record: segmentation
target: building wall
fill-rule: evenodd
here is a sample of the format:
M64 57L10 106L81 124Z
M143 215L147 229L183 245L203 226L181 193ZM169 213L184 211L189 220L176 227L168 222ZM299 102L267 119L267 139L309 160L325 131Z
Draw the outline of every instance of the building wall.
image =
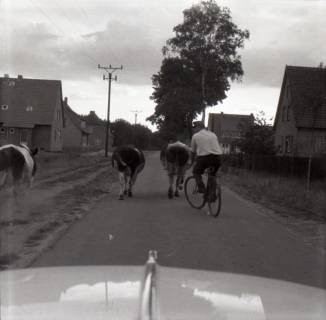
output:
M89 128L91 128L91 133L89 139L89 144L91 148L95 148L101 149L105 147L105 143L106 135L105 126L99 125L88 125ZM109 137L109 145L112 146L113 140L113 138L111 134Z
M32 147L37 147L42 150L48 151L52 151L51 148L51 126L49 125L37 125L33 128L32 143Z
M319 129L315 129L313 132L311 129L301 129L298 131L297 146L297 156L306 157L310 156L311 155L315 156L323 154L326 154L326 130Z
M292 156L297 154L297 139L298 131L296 127L295 122L293 110L293 106L291 106L291 97L290 84L287 78L285 85L284 90L280 99L280 104L278 112L278 117L277 122L275 126L275 146L277 150L277 155L285 155Z
M74 123L72 121L69 116L65 116L65 127L63 130L63 147L64 149L71 148L81 148L82 146L82 133L80 129L76 127Z
M54 110L52 127L51 134L51 150L49 151L62 151L63 147L63 124L62 103L61 96L60 92L58 92L56 104Z
M7 144L18 144L23 143L28 145L29 146L33 146L32 141L32 129L28 128L7 127L1 127L0 130L0 146Z

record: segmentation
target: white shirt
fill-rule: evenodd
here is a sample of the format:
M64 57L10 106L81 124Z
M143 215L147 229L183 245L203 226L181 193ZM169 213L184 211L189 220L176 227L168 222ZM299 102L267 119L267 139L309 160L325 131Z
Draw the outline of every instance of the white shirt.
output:
M193 135L191 142L191 148L193 153L196 153L197 156L203 156L211 154L215 154L218 155L222 154L222 149L219 144L217 136L212 132L205 129L200 130L200 131Z

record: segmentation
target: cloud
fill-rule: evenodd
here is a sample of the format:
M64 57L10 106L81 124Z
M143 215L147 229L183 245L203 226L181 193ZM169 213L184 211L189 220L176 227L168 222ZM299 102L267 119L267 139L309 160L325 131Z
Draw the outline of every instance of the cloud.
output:
M316 67L322 61L326 55L326 50L324 24L324 17L326 14L326 3L324 6L314 5L307 5L309 1L286 1L282 2L278 1L267 3L260 3L256 1L249 3L248 11L248 15L239 19L240 23L250 30L250 39L245 45L245 49L239 52L242 56L243 65L245 73L243 80L247 85L257 85L271 87L280 87L284 69L286 65L295 65Z
M4 48L0 49L1 69L3 73L23 74L29 77L36 77L69 80L88 81L93 78L102 78L102 72L96 68L98 64L118 66L123 65L124 69L118 73L119 82L128 85L151 85L151 76L159 70L162 58L161 49L167 39L173 35L171 28L182 21L182 10L191 6L191 0L177 1L168 0L163 2L144 0L136 3L131 1L120 2L107 0L83 1L77 6L75 2L66 0L65 5L54 4L50 1L43 1L35 7L18 7L18 3L12 3L13 10L17 15L11 14L9 30L0 37L3 43L8 43ZM251 34L250 40L245 42L245 48L239 51L242 57L245 74L243 81L249 85L279 87L285 65L297 65L316 66L326 57L326 43L324 39L324 18L326 14L326 6L324 1L290 1L225 1L221 5L230 6L232 16L241 29L248 28Z

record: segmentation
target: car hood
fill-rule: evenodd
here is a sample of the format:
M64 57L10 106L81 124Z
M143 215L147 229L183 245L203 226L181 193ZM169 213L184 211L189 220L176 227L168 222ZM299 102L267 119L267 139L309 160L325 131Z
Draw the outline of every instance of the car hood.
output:
M95 267L62 267L44 268L4 271L0 273L1 293L1 320L32 319L93 319L139 319L140 301L140 295L144 279L144 267L134 266L99 266ZM326 290L275 280L242 275L183 269L178 269L158 266L156 284L157 288L155 292L157 304L155 319L285 319L326 319Z

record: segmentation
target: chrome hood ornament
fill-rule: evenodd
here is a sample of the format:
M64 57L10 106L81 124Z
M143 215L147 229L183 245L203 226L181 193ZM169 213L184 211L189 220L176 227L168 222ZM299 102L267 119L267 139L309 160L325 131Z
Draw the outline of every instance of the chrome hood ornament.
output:
M149 256L147 262L145 266L145 275L140 295L140 308L138 320L149 320L158 319L158 315L157 308L158 308L157 301L158 301L157 296L157 251L153 250L149 250Z

